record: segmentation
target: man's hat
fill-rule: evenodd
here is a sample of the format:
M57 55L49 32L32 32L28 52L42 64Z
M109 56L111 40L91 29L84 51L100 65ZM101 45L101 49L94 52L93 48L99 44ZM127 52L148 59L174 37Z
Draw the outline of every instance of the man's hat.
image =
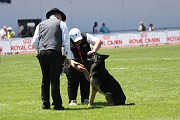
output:
M62 17L62 21L65 21L66 19L66 15L61 11L57 8L52 8L51 10L46 13L46 17L48 20L50 16L55 13L60 14Z
M81 35L81 33L79 29L75 28L74 28L70 30L69 33L70 38L75 42L79 41L79 40L83 39Z

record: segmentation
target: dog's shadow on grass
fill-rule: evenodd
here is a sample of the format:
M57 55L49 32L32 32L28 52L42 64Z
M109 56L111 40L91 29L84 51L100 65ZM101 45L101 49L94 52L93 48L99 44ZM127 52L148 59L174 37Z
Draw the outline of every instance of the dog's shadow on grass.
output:
M95 101L94 106L103 106L101 107L105 106L104 107L110 106L106 103L108 102L96 102ZM136 104L134 103L127 103L124 105L120 105L123 106L134 106ZM114 105L117 106L119 105Z
M105 106L103 107L108 106L107 102L95 102L94 101L93 106Z
M87 110L96 109L100 109L106 107L113 107L111 106L110 106L106 103L108 102L96 102L92 105L94 106L91 106L83 108L81 107L82 108L78 107L72 107L68 110ZM121 106L133 106L136 104L134 103L130 103L126 104Z
M134 103L130 103L123 105L124 106L134 106L136 104Z

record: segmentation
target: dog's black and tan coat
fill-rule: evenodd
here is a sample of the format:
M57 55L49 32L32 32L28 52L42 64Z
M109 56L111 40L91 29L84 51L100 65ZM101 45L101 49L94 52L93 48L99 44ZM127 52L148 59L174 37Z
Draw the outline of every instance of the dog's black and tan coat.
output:
M89 106L92 106L95 98L96 93L98 92L104 94L106 99L108 103L108 105L124 105L125 103L126 97L120 85L117 81L108 71L105 66L105 59L109 57L109 55L101 55L97 53L94 53L90 59L93 63L90 70L90 82L92 87L92 91L90 101Z

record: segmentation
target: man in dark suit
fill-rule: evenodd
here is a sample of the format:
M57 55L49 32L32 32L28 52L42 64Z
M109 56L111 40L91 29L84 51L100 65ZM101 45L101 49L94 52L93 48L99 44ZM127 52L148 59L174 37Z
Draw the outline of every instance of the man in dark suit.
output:
M68 68L70 65L70 61L73 57L72 53L70 49L70 40L68 28L65 22L64 21L66 20L66 16L63 12L56 8L54 8L47 12L46 16L47 20L45 20L40 23L36 26L35 32L33 38L33 44L36 50L38 59L41 67L42 73L42 85L41 90L42 88L42 95L41 93L42 99L42 108L45 109L50 109L50 87L51 89L51 93L53 102L52 105L54 106L54 110L62 110L66 109L62 106L62 101L60 93L60 87L59 89L60 83L60 75L62 71L62 65L63 59L62 55L61 46L65 47L64 48L64 53L66 57L67 58L65 62Z

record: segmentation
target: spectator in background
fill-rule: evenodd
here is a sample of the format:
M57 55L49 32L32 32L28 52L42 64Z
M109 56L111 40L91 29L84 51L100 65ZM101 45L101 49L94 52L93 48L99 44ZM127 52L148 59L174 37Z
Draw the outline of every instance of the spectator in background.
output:
M103 23L101 29L100 27L100 32L105 33L110 33L109 29L106 27L105 23Z
M15 38L15 32L11 30L13 29L10 27L8 27L7 30L8 31L7 34L7 39ZM15 52L15 54L18 54L18 52ZM6 53L9 54L13 54L11 53Z
M11 30L13 29L10 27L8 27L7 30L8 31L7 34L7 39L14 38L15 38L15 32Z
M138 31L141 32L146 31L146 27L144 26L143 21L141 21L139 26Z
M154 31L154 27L152 23L150 24L149 25L149 31ZM157 43L156 46L158 45Z
M22 34L23 29L24 31L24 26L20 23L19 22L18 29L18 34L21 38Z
M21 37L23 38L24 37L28 37L26 36L27 30L27 26L25 24L24 28L21 33Z
M98 32L98 22L94 22L93 30L93 34L97 34Z
M29 26L26 32L26 37L32 37L33 35L31 26L30 28Z
M154 31L154 27L152 23L150 24L149 25L149 31Z
M2 29L0 31L0 39L6 39L7 35L7 30L6 32L7 28L5 24Z

